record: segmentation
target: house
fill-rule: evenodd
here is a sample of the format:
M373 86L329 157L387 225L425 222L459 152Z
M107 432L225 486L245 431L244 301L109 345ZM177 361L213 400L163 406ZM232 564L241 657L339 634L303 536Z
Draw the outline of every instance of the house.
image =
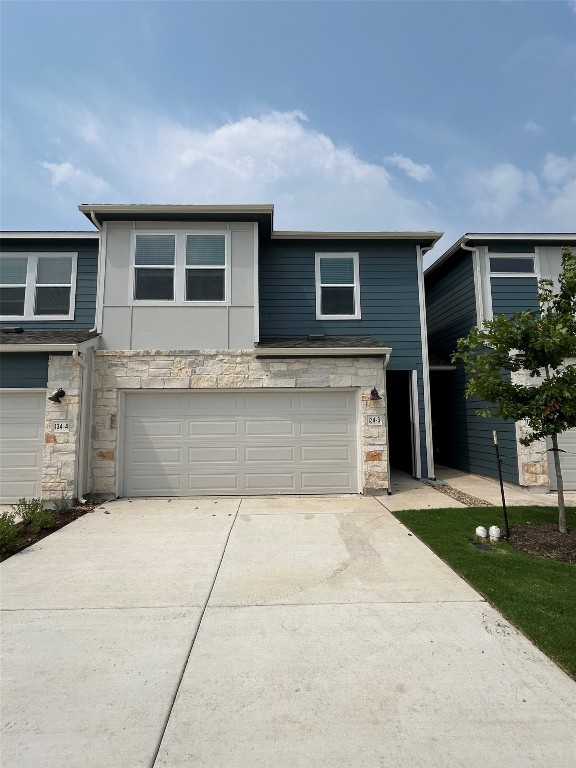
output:
M272 205L80 205L81 210L100 231L100 272L95 327L101 339L94 353L91 468L92 492L127 496L359 493L389 489L389 465L404 469L417 477L433 477L422 256L442 235L434 232L274 232Z
M89 490L90 481L87 462L89 434L91 355L98 338L95 329L96 284L99 237L95 232L2 232L0 238L0 503L11 503L22 497L51 499L64 494L77 497ZM53 397L59 389L66 393L63 398Z
M511 314L516 311L538 308L538 279L547 278L557 281L561 268L561 246L576 247L576 234L465 234L425 271L426 303L430 358L430 372L435 458L437 463L464 471L492 477L498 476L492 431L497 430L505 480L535 490L556 490L552 454L543 440L526 448L518 442L526 433L525 424L477 416L476 409L487 406L479 400L465 400L466 375L461 363L452 366L449 361L459 338L467 335L470 328L498 314ZM576 429L560 435L561 461L566 489L576 490Z

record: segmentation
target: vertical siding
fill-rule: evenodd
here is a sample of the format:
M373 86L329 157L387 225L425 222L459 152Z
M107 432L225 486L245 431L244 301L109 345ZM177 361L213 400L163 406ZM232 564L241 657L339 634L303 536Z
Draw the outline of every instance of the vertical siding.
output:
M415 244L400 241L376 242L363 241L278 240L261 244L259 270L260 312L260 335L273 337L304 336L309 334L344 335L371 335L393 349L389 365L389 370L418 370L418 396L420 411L420 447L423 475L427 476L426 440L422 362L421 333L416 252ZM315 256L316 252L359 252L361 320L316 320Z
M48 353L5 353L0 355L0 388L29 388L46 387L48 374Z
M517 453L514 422L506 420L477 416L475 411L488 406L478 399L466 400L465 393L467 378L463 365L458 363L454 372L431 373L432 406L434 429L435 457L438 463L464 471L493 477L497 477L492 430L497 429L503 465L503 473L507 481L518 483ZM455 350L458 338L465 336L477 320L472 253L460 251L426 278L426 303L430 353L448 361Z
M77 240L73 239L67 240L39 240L27 241L23 239L18 241L4 240L1 246L1 252L52 253L62 252L67 253L74 252L78 254L75 305L75 315L73 320L62 321L39 321L35 320L27 321L10 321L5 324L13 326L17 324L23 328L52 329L93 328L95 319L98 255L98 240Z
M516 312L527 310L537 310L539 306L538 301L538 283L536 277L491 277L491 294L493 315L504 314L509 316Z

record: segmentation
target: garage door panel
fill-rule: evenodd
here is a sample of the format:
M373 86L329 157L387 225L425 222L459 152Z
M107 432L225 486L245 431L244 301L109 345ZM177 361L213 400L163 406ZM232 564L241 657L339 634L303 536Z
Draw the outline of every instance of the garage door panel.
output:
M322 390L305 396L299 392L183 393L179 419L181 427L175 435L151 434L139 435L129 426L134 414L140 407L138 394L127 394L125 406L127 428L124 437L124 473L122 491L124 495L169 495L171 487L174 494L200 495L348 492L357 492L356 400L354 394ZM146 422L165 423L166 417L162 394L157 393L154 402L154 412L147 415ZM167 411L173 408L178 396L172 393ZM224 404L234 412L225 413ZM158 477L158 490L153 488Z
M45 422L46 392L37 393L23 392L1 392L0 397L0 503L13 503L24 497L29 498L37 498L41 497Z
M558 436L558 444L562 451L560 454L560 461L562 472L563 483L565 490L576 490L576 429L571 429ZM557 487L554 464L553 453L549 451L549 475L552 489L556 491Z
M151 419L129 418L126 422L126 436L129 438L144 438L149 437L162 438L167 438L182 437L182 422L177 420L170 421L157 419Z

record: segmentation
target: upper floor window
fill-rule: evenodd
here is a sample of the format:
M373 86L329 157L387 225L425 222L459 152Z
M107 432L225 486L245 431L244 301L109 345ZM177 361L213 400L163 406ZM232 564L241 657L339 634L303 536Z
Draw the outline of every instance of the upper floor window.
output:
M330 320L345 319L360 319L359 259L357 253L316 253L316 319Z
M136 301L186 303L226 303L228 293L228 234L198 233L182 233L174 234L136 234L134 254L134 286L133 297Z
M495 255L489 254L489 269L491 274L504 275L535 275L535 256L526 254L511 255L509 254Z
M0 257L0 317L4 320L70 320L74 318L74 307L77 254L36 254L8 253Z

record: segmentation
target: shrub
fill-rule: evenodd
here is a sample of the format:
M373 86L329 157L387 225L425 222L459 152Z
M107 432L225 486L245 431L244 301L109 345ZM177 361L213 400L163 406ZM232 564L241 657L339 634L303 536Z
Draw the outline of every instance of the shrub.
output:
M60 497L53 500L53 506L54 510L58 515L71 509L72 505L72 498L63 493L62 493Z
M14 514L9 512L4 512L0 514L0 554L5 554L18 545L18 528L14 518Z
M42 508L34 512L26 521L32 533L36 534L45 529L54 525L55 521L54 517L51 511L47 510L42 507Z
M30 499L22 498L14 505L12 505L12 509L15 515L19 516L23 522L27 523L45 508L41 499L34 498Z

